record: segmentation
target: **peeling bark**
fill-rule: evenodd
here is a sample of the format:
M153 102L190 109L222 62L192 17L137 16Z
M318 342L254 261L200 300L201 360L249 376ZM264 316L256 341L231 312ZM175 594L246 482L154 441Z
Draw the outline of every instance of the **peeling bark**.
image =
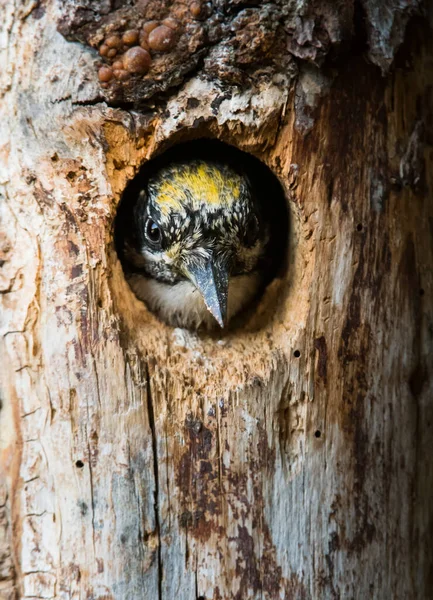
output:
M0 512L0 598L219 600L339 598L428 599L433 588L431 540L433 463L430 447L432 412L433 259L431 33L423 19L415 20L400 51L408 17L426 10L420 2L281 2L214 2L194 12L183 2L53 1L1 5L0 62L0 301L1 305ZM258 157L277 175L286 194L291 226L286 272L276 279L244 326L217 339L162 325L135 297L125 281L113 240L114 219L124 189L145 161L176 142L204 136L216 137ZM177 43L166 53L153 53L149 72L101 88L98 77L100 41L150 20L169 17L178 19Z

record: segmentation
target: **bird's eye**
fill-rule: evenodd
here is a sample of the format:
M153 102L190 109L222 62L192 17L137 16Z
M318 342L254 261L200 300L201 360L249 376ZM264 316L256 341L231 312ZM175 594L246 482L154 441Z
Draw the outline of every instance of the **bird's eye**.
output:
M148 218L146 224L145 228L146 238L150 241L152 245L156 246L160 244L162 236L160 227L150 218Z
M259 228L258 221L255 215L254 215L249 218L244 231L243 241L246 246L249 247L253 246L256 242L259 234Z

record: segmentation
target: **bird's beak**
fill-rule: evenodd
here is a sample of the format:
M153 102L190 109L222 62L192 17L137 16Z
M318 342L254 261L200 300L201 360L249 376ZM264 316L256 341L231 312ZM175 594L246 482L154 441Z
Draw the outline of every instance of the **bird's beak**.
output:
M185 274L195 286L203 297L206 306L210 312L222 328L227 324L228 278L229 280L227 264L212 257L206 261L195 262L187 265L184 270Z

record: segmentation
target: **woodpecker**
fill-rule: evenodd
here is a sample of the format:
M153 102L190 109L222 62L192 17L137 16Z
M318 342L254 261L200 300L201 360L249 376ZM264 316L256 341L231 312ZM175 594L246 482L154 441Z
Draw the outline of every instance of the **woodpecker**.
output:
M126 277L135 295L165 322L173 326L191 329L225 327L232 317L244 309L262 290L265 279L267 249L269 238L269 227L246 174L223 162L198 159L178 159L157 169L141 183L132 210L132 219L125 236L124 255L127 262Z

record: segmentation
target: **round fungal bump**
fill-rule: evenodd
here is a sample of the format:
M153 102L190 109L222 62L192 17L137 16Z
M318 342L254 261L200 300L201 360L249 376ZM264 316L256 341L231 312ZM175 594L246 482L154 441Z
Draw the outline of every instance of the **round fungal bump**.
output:
M146 32L142 30L139 35L139 43L140 47L148 51L149 50L148 37L149 34Z
M175 40L175 34L173 30L165 25L160 25L150 32L148 41L151 49L160 52L165 52L169 50L173 47Z
M135 45L138 41L139 37L139 33L138 30L132 29L125 32L124 33L122 37L122 42L127 45L131 46Z
M110 58L114 58L117 54L117 50L114 48L109 48L106 54L107 57Z
M148 51L140 47L133 47L126 52L123 58L123 62L125 69L131 73L142 74L146 73L149 69L151 62L151 57Z
M201 16L202 8L202 3L196 0L195 0L189 5L189 9L191 14L194 18L198 18Z
M159 22L155 20L151 21L149 21L145 23L142 27L142 31L143 31L148 34L159 26Z
M126 81L129 77L129 72L123 69L118 69L120 70L115 70L114 73L115 78L120 81Z
M177 29L179 24L177 20L171 17L168 17L162 21L162 25L166 25L164 26L171 28L169 29L175 30Z
M119 36L115 35L110 35L112 36L108 36L105 40L105 45L111 48L119 49L122 45L122 42Z
M99 49L99 54L102 56L106 56L108 51L109 51L109 47L106 44L102 44Z
M122 60L123 59L119 58L117 60L113 62L112 67L113 70L122 70L124 69L124 65Z
M98 72L98 77L100 82L102 83L106 83L110 81L112 79L113 75L113 70L109 67L105 66L101 66Z

